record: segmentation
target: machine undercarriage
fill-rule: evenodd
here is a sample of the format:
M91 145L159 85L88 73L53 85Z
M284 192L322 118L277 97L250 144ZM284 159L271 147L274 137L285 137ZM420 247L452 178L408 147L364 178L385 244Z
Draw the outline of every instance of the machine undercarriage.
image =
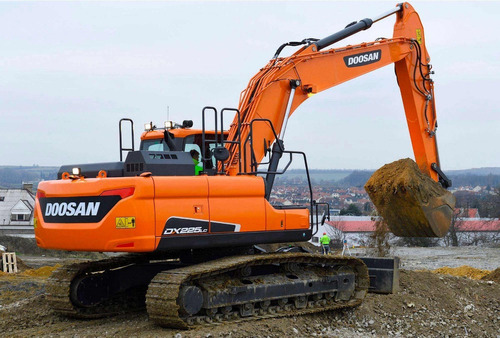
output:
M184 329L194 325L205 325L217 322L249 320L312 313L360 305L368 290L370 282L366 265L357 258L327 256L304 253L273 253L254 255L230 256L198 264L186 265L178 259L162 259L149 255L134 254L88 263L78 263L60 268L49 279L47 288L48 294L47 298L57 313L77 318L97 318L142 309L146 306L150 318L161 326Z

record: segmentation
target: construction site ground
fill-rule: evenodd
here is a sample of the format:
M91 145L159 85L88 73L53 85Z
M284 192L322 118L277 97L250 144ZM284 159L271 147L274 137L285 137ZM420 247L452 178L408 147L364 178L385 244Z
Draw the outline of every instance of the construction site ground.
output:
M321 336L361 337L395 335L409 337L462 336L483 337L500 337L500 270L500 249L471 247L455 248L393 248L392 253L401 257L400 292L392 295L369 294L363 304L355 309L297 317L269 319L233 324L222 324L182 331L161 328L149 321L146 311L130 313L110 318L91 320L76 320L55 315L45 302L44 288L47 277L57 264L62 264L75 258L19 255L25 264L20 266L24 272L13 275L0 273L0 336L134 336L155 337L159 336L190 337L248 337ZM495 271L484 280L462 277L467 274L478 279L486 274L477 269ZM441 271L448 272L459 271L460 277L430 271L444 267ZM351 249L352 255L365 255L365 249ZM460 269L447 269L465 266Z

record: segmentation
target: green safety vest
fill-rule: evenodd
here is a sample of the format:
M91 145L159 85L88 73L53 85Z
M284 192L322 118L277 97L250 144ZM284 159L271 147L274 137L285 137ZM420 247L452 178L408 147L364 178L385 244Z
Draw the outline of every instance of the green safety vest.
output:
M320 243L323 245L329 245L330 241L330 239L327 235L323 235L320 240Z
M195 165L195 175L199 175L199 173L203 171L203 168L201 164L198 160L194 159L193 160L193 161Z

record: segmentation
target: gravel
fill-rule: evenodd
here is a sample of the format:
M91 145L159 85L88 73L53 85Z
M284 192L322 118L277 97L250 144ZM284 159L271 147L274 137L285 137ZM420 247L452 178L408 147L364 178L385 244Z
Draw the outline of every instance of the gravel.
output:
M155 337L159 336L174 337L274 337L295 336L327 337L338 336L359 337L388 336L423 337L449 336L498 337L500 330L500 287L499 283L437 274L418 270L449 266L469 265L473 267L491 270L499 266L499 249L471 248L397 248L393 251L402 258L403 269L400 275L400 292L392 295L369 294L362 305L354 309L295 317L252 321L235 324L227 323L184 331L164 329L150 322L145 311L108 318L82 321L57 316L48 308L43 291L46 278L39 277L0 276L0 331L3 337L18 336L128 336ZM362 254L361 249L354 249L358 253Z

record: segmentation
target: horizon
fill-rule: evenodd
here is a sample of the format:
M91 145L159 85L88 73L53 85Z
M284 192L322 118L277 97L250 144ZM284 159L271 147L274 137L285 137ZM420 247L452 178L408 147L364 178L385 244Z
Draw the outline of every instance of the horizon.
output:
M22 168L58 168L62 166L68 164L54 165L40 165L36 164L30 165L10 165L0 164L0 169L5 167ZM332 170L341 171L375 171L379 169L372 169L350 168L309 168L309 171L315 170L320 171L334 171ZM478 170L482 170L493 169L500 170L500 166L498 167L478 167L474 168L454 169L449 169L444 171L455 171ZM287 172L292 171L296 171L305 170L304 168L292 168L287 170Z

